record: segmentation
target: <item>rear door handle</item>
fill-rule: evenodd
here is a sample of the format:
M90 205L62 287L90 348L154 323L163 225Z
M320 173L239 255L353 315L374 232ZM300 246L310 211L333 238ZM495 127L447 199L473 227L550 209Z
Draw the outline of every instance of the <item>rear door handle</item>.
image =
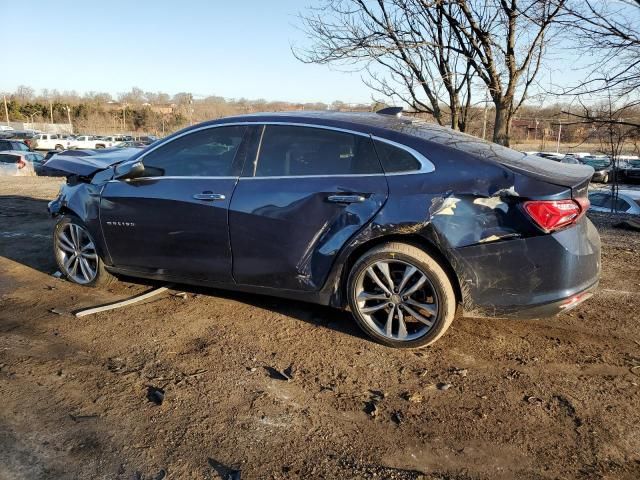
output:
M331 195L327 197L328 202L341 203L361 203L365 201L365 197L361 195L355 195L352 194L348 195Z
M225 197L226 198L224 194L219 194L208 192L204 192L202 193L193 195L193 198L199 200L208 201L225 200Z

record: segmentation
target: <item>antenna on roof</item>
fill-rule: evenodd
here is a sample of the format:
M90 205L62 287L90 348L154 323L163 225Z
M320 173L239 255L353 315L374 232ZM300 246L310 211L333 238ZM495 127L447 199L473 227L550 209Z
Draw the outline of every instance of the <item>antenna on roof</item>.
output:
M389 115L399 117L401 116L403 111L403 107L387 107L380 110L376 111L377 114L385 115Z

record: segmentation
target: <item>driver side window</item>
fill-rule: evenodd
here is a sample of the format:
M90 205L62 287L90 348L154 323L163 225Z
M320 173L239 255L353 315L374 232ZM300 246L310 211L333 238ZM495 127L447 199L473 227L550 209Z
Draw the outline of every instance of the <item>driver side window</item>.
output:
M233 176L237 173L234 168L234 160L246 130L247 126L228 126L209 128L194 132L175 139L151 152L142 158L145 169L144 177L170 176Z

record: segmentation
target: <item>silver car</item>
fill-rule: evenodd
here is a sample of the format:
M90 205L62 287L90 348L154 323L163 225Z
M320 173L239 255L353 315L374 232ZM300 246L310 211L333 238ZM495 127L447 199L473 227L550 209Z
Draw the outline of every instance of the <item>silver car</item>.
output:
M589 193L589 199L591 204L590 209L594 211L607 212L611 212L613 205L613 210L619 213L624 213L636 215L640 215L640 190L633 190L621 189L618 193L618 198L614 199L610 190L596 190Z
M0 151L0 176L35 176L35 172L34 163L37 157L43 158L42 156L28 151L8 150Z

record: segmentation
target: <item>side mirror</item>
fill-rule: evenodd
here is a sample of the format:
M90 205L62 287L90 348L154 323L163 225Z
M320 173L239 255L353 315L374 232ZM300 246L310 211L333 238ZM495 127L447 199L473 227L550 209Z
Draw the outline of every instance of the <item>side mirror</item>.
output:
M132 162L127 162L120 164L116 166L114 174L114 178L120 180L132 179L141 176L144 172L144 164L140 161L136 161Z

